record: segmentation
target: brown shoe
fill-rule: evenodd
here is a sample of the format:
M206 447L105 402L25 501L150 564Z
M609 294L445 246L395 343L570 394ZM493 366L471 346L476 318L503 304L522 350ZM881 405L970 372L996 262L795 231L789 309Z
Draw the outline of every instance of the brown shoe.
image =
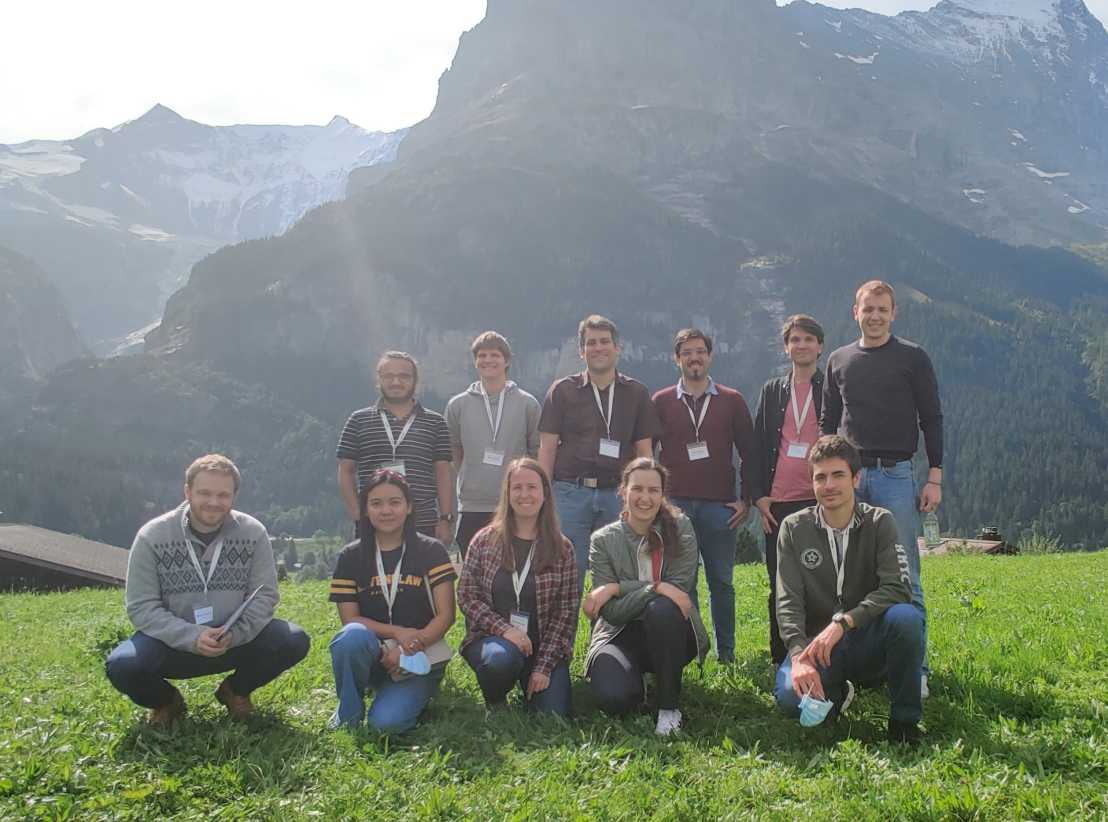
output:
M167 730L180 718L184 717L187 712L187 706L180 692L174 688L171 701L164 706L150 710L147 719L147 725L161 730Z
M254 710L250 697L237 695L231 688L226 678L220 685L215 693L216 699L226 707L231 718L235 720L243 721L249 718Z

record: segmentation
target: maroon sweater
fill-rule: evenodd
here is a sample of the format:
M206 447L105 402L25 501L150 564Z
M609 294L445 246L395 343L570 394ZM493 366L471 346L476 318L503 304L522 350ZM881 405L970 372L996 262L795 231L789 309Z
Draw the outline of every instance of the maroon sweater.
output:
M708 444L709 455L707 459L690 462L687 447L695 438L695 427L690 417L686 400L678 397L676 385L656 392L652 397L662 425L660 461L669 469L671 479L668 495L672 497L686 497L726 502L735 501L735 475L732 458L733 450L737 448L741 459L744 497L749 487L747 475L748 458L754 445L752 419L747 404L740 392L716 383L717 394L713 396L700 430L701 439ZM699 417L705 394L695 404L695 415Z

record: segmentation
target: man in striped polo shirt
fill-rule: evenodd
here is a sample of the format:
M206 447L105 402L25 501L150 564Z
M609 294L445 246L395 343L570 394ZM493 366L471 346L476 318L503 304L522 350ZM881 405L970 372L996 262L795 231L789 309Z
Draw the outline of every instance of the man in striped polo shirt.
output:
M449 545L455 522L454 497L451 465L452 455L449 434L444 418L437 413L426 409L414 398L418 381L418 367L415 358L404 352L387 350L376 364L380 397L376 405L355 411L345 423L337 448L339 488L348 514L355 523L359 521L358 492L377 468L389 468L405 475L412 492L418 530Z

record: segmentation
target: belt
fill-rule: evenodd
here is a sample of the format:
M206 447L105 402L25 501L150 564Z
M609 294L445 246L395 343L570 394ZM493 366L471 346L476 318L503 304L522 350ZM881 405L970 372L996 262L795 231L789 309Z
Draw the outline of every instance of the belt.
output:
M906 457L902 459L867 456L863 455L859 458L863 467L873 468L877 467L890 468L894 466L905 459L910 459L910 457Z
M615 488L618 484L618 480L589 477L579 477L568 481L578 486L593 489L604 489Z

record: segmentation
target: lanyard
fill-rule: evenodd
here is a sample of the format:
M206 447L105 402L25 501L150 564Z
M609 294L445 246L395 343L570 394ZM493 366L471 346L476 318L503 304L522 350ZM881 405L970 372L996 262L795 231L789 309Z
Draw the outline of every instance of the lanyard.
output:
M614 405L615 379L609 386L608 407L607 416L605 416L600 396L600 392L595 383L590 382L596 403L606 427L607 439L611 440L611 423Z
M843 541L841 559L838 552L837 543L835 539L834 530L829 526L825 526L831 551L832 561L835 566L837 578L836 585L837 597L841 605L844 581L845 569L845 561L849 544L850 530L849 526L841 532Z
M520 595L523 588L529 575L536 544L537 540L532 543L525 563L521 571L513 570L512 575L513 588L514 588L517 606L517 610L521 608L520 601ZM508 550L515 550L512 546Z
M501 390L498 405L497 413L494 421L489 395L487 393L483 384L480 384L480 392L483 398L488 420L492 430L493 444L496 443L501 422L505 403L507 386Z
M385 412L381 411L379 415L392 450L392 459L395 463L397 456L397 450L399 446L404 440L415 419L416 413L414 407L400 433L399 438L395 438Z
M223 544L223 536L217 537L207 577L204 576L199 558L197 557L193 543L193 538L188 531L188 516L191 508L187 506L181 517L182 529L189 552L189 557L203 586L204 595L207 596L208 588L217 566L221 555Z
M814 386L810 386L810 390L803 407L803 412L799 411L796 398L796 389L794 384L790 392L790 396L793 416L796 427L797 438L801 437L801 431L811 408L814 391Z
M393 606L398 593L401 571L406 545L402 543L400 551L400 557L393 571L391 585L386 585L385 581L386 575L382 555L380 548L376 546L376 560L379 586L386 603L388 611L389 623L392 624Z
M711 393L705 393L704 397L704 401L698 418L694 417L693 406L686 402L684 404L688 412L695 429L696 442L701 442L700 430L706 415L711 398Z

